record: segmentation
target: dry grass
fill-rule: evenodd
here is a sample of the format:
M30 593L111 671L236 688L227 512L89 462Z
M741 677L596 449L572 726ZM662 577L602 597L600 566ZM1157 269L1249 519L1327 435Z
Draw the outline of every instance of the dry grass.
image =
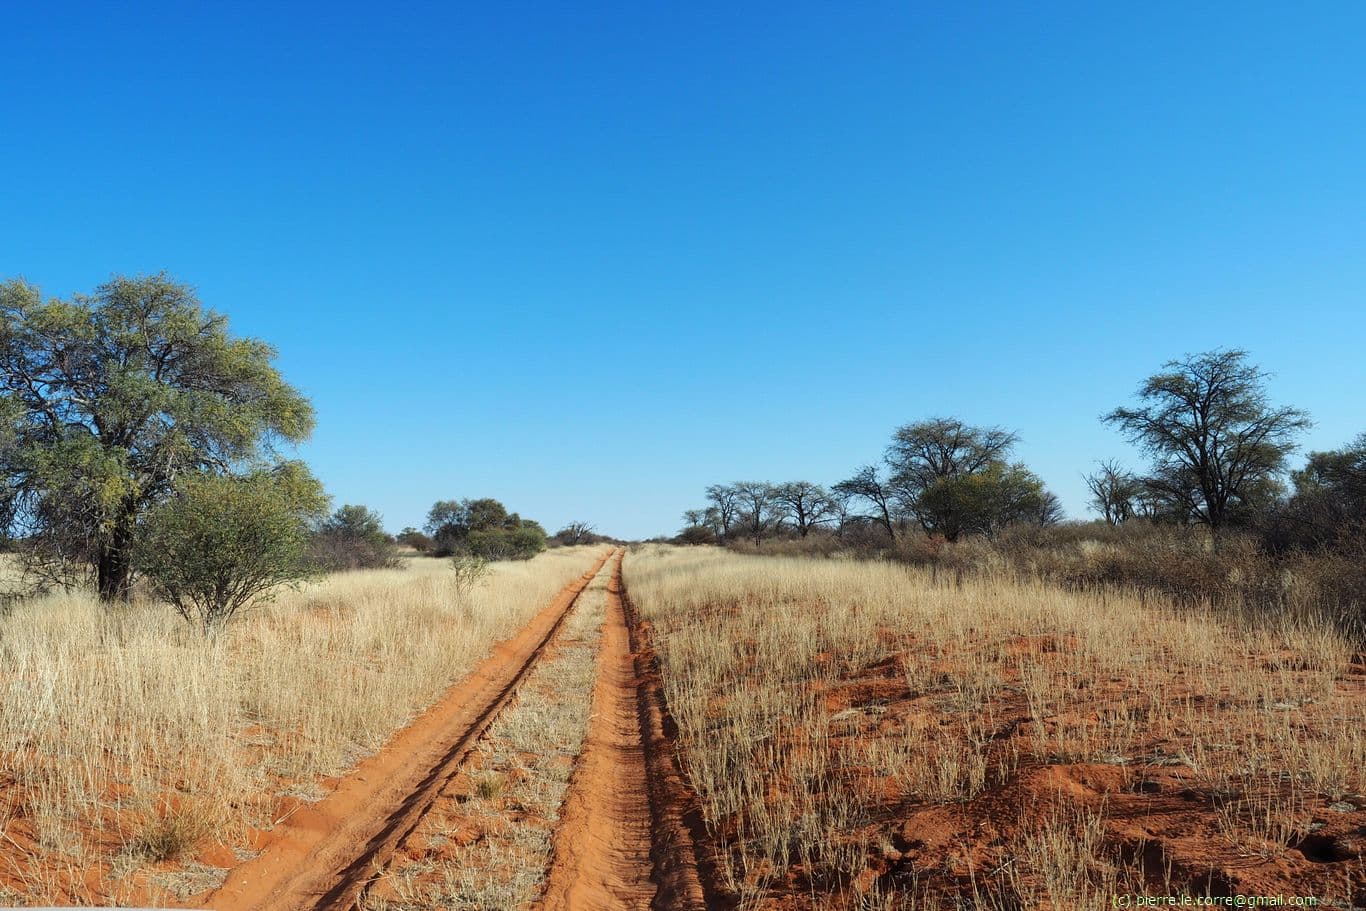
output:
M473 596L461 597L447 561L413 559L407 567L330 576L245 616L215 641L203 639L165 608L145 603L109 611L85 596L55 596L20 605L0 619L0 767L8 811L7 838L3 851L7 875L29 900L89 900L95 896L63 892L61 875L47 872L55 862L77 867L108 860L111 851L150 858L182 853L206 837L233 842L246 825L269 826L277 791L315 788L318 777L342 772L381 744L484 656L493 642L515 632L602 549L570 548L548 552L529 562L498 564Z
M1366 753L1366 700L1347 672L1353 647L1324 623L1255 628L1137 594L1068 592L1006 575L954 578L891 563L743 556L711 549L650 547L636 549L624 563L628 588L643 617L653 624L688 774L702 799L706 823L725 851L728 885L746 907L765 906L765 895L808 893L815 908L852 896L872 907L940 907L904 888L895 902L863 870L890 868L874 861L882 820L924 808L970 801L984 790L1019 787L1023 771L1084 762L1108 767L1123 786L1145 765L1175 773L1202 797L1224 857L1278 855L1307 830L1307 807L1362 793ZM985 852L993 862L985 869L945 856L943 869L972 888L967 906L1090 908L1137 873L1106 856L1104 807L1089 808L1059 792L1056 802L1039 809L1047 824L1002 823L1009 837ZM855 680L896 690L897 712L869 693L849 696Z

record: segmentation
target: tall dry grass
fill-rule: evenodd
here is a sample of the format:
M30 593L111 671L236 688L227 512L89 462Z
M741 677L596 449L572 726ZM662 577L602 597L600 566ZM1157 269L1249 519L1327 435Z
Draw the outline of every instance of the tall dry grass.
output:
M1179 765L1216 810L1230 854L1282 851L1307 825L1306 805L1362 792L1366 754L1366 702L1344 685L1353 646L1326 622L1238 625L1218 615L1123 591L1071 592L1009 574L954 577L896 563L747 556L706 548L636 548L623 564L630 596L653 629L688 774L701 796L705 821L726 850L728 884L745 905L757 905L773 884L803 882L812 894L834 894L853 885L876 839L875 815L888 807L881 785L890 782L896 806L959 802L1012 779L1023 764L1098 763L1124 768L1148 762ZM1064 841L1060 822L1047 831L1021 826L992 888L1014 890L1002 906L1060 907L1113 886L1117 871L1097 858L1103 821L1091 815L1079 823L1086 856L1047 868L1044 843ZM908 699L930 710L884 717L877 702L832 712L824 696L892 654ZM873 717L861 737L837 736L852 713ZM999 717L999 707L1009 700L1026 719ZM1060 820L1075 817L1075 806L1049 810Z
M483 586L468 595L459 591L447 561L416 558L407 567L333 575L241 617L215 640L206 639L163 606L145 603L109 610L86 596L54 596L19 605L0 619L0 770L8 815L0 856L29 899L81 900L63 885L62 862L73 869L118 854L115 873L214 837L231 843L246 826L269 826L278 791L318 797L317 779L340 773L375 749L486 655L492 643L517 631L566 584L587 569L603 548L556 549L527 562L496 564Z

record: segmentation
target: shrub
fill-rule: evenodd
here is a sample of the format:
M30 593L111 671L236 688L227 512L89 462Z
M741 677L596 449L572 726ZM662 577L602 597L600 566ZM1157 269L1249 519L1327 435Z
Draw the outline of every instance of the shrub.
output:
M310 523L326 508L321 486L301 463L294 462L240 476L199 474L183 479L176 496L152 510L141 525L136 557L155 594L169 602L186 621L195 623L210 634L251 603L269 598L277 587L306 578L310 573L307 555Z
M1267 553L1256 534L1227 532L1217 538L1201 527L1133 521L1114 527L1101 523L1071 523L1052 527L1012 526L994 540L973 537L954 542L923 535L906 535L884 551L892 559L954 573L1006 573L1023 578L1038 578L1072 589L1123 588L1159 593L1187 606L1207 605L1263 620L1311 616L1329 621L1351 637L1366 637L1366 534L1346 540L1338 547Z
M488 560L522 560L529 559L544 550L548 544L544 530L536 523L523 520L517 527L470 531L463 543L463 549L472 555Z
M313 561L323 570L334 571L389 567L397 564L393 539L384 532L380 514L366 507L358 505L344 505L322 523L313 537L310 549Z
M489 572L488 562L480 557L467 554L457 554L450 559L454 570L454 583L458 596L466 600L476 587L482 582Z
M547 537L543 528L536 522L522 519L517 513L509 513L501 503L490 498L476 500L438 501L430 510L426 527L434 542L433 552L438 556L449 556L459 553L469 553L489 560L528 559L546 548Z
M717 543L716 533L710 528L700 525L690 525L682 530L674 539L674 543L685 545L704 545Z

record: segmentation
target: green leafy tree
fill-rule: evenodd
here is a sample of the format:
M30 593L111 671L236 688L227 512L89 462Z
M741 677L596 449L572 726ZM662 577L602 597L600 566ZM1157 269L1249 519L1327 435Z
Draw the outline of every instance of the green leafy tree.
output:
M1274 504L1282 492L1280 481L1297 435L1312 424L1306 414L1298 409L1271 406L1265 388L1266 373L1248 362L1246 351L1222 349L1167 362L1161 371L1147 378L1138 389L1139 406L1117 408L1103 417L1155 460L1144 486L1167 507L1217 533L1232 523L1245 522Z
M311 562L308 558L311 525L325 512L327 501L321 486L300 462L284 462L272 468L236 475L201 472L180 478L175 495L148 510L141 521L137 538L136 561L157 595L173 606L182 617L212 634L245 607L270 598L279 587L309 577Z
M395 537L398 544L410 547L420 553L426 553L433 548L433 542L431 538L414 527L406 527Z
M545 549L548 536L537 522L522 519L517 513L509 513L499 501L491 498L473 499L438 501L429 512L426 529L435 544L435 553L439 556L466 553L492 560L528 558Z
M868 466L835 489L874 504L879 512L873 517L895 537L895 529L913 518L925 531L954 541L965 534L994 534L1005 526L1016 522L1053 523L1062 516L1058 499L1044 488L1042 481L1021 464L1006 461L1019 437L1001 428L971 426L958 419L940 417L903 425L896 430L884 456L888 479L881 481L875 466Z
M928 532L943 535L948 541L955 541L965 534L993 535L1008 525L1024 522L1050 524L1057 519L1057 500L1045 489L1041 480L1021 464L1008 465L994 461L979 470L940 478L930 483L917 500L917 511Z
M979 523L970 516L955 518L944 512L950 502L969 503L970 497L945 495L944 491L957 489L960 495L984 485L963 485L944 487L944 483L968 476L984 474L1001 468L1019 437L1001 428L971 426L958 419L940 417L903 425L896 430L884 458L889 471L888 488L901 513L915 517L927 533L947 533L950 529L970 527ZM941 489L937 495L930 492L937 488Z
M160 274L141 277L116 277L90 294L68 300L44 299L37 288L19 279L0 284L0 485L5 517L21 532L40 566L87 568L104 601L128 598L133 571L133 541L140 516L173 493L179 478L202 472L226 472L272 452L276 443L303 441L311 431L314 416L308 401L284 381L273 365L275 350L259 340L231 336L226 317L204 309L190 288Z

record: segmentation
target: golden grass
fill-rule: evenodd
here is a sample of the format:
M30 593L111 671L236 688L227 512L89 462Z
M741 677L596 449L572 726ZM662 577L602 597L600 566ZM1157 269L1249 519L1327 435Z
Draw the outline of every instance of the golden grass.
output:
M728 849L721 860L741 907L758 907L775 883L805 883L812 895L852 892L869 847L875 809L968 801L984 788L1009 782L1022 764L1100 763L1115 766L1121 775L1146 762L1179 767L1214 805L1229 855L1276 853L1305 829L1304 805L1361 793L1366 756L1366 702L1347 693L1342 682L1353 648L1325 624L1258 628L1137 595L1069 592L1004 576L936 580L926 571L891 563L745 556L708 548L650 546L634 549L623 566L629 591L642 616L652 624L688 775L699 793L707 826ZM1020 826L978 904L1010 907L1092 908L1130 873L1102 858L1103 813L1086 815L1060 798L1044 826ZM876 703L831 712L823 696L895 652L911 699L927 711L880 719ZM873 734L841 739L830 734L855 713L870 717ZM992 706L1013 698L1025 718L995 718ZM881 892L871 887L858 900L881 908ZM939 907L908 897L896 907ZM891 799L878 790L890 781Z
M28 823L37 843L27 858L9 841L0 853L30 900L63 899L55 876L40 872L56 853L72 866L109 859L111 830L117 831L124 855L164 855L190 835L232 840L246 824L265 827L278 789L318 796L317 779L342 772L381 744L481 659L494 641L511 635L568 582L583 572L603 548L563 548L526 562L496 564L483 586L462 597L446 560L414 559L404 568L338 574L290 593L242 617L215 640L205 639L164 607L146 603L108 610L86 596L53 596L18 606L0 620L0 778L6 781L10 821Z

